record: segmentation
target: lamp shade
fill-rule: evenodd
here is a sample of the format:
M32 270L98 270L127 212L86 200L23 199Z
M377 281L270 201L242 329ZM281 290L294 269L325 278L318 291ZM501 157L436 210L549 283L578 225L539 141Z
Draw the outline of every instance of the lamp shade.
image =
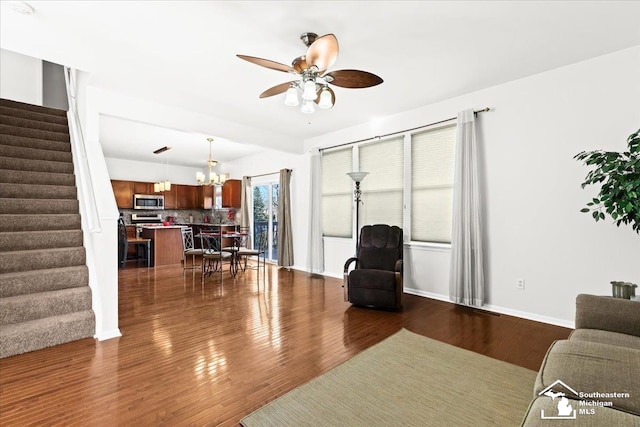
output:
M292 86L286 91L285 105L290 106L295 106L299 105L298 94L296 89Z
M306 114L310 114L314 112L315 110L313 103L313 101L308 100L304 100L301 109L302 112Z
M351 179L355 182L362 182L365 177L370 173L367 172L351 172L346 174L353 178Z
M322 109L329 109L333 107L332 95L328 88L324 87L321 92L318 107Z
M307 80L304 85L303 95L302 96L303 100L307 100L312 101L316 99L316 91L315 82L312 80Z

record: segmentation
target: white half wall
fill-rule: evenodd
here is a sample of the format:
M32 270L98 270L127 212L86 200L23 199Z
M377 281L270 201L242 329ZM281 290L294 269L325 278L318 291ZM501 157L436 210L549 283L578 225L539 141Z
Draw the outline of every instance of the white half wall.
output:
M0 49L0 98L23 102L36 105L42 105L43 99L43 79L42 60L4 49Z
M469 108L491 107L492 111L477 116L485 205L487 307L492 310L565 326L573 326L575 298L578 293L610 294L610 280L640 281L640 237L628 227L618 228L609 221L597 223L588 215L578 212L598 191L579 187L589 169L572 159L579 151L597 149L623 151L626 147L626 137L639 128L640 70L640 46L638 46L389 117L372 124L357 126L305 141L305 148L330 146L423 125L456 116L457 112ZM448 299L449 251L408 244L406 248L405 286L408 292L444 299ZM351 247L333 239L325 239L326 273L340 277L343 263L352 253ZM519 290L515 287L517 278L525 279L525 290ZM300 217L308 217L308 211L296 211Z

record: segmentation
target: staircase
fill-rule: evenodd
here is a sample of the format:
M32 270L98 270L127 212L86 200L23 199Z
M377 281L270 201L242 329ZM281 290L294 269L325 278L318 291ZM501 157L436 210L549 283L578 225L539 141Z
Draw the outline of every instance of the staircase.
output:
M95 331L95 318L92 308L91 290L88 285L88 277L72 159L70 139L65 111L0 99L0 357L6 357L93 336Z

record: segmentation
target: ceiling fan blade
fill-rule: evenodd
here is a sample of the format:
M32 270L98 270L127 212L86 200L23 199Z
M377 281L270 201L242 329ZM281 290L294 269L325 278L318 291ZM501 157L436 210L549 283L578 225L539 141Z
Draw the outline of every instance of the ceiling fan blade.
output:
M338 70L327 73L324 77L329 77L333 80L326 79L329 83L340 87L349 88L365 88L374 86L382 83L383 79L376 75L365 71L357 70Z
M337 38L332 34L327 34L316 39L309 47L306 54L306 61L309 66L316 66L320 72L332 66L337 58L339 50Z
M291 85L294 81L290 82L286 82L275 86L268 89L262 93L261 93L259 97L262 98L270 97L271 96L286 92L287 90Z
M295 70L289 66L284 64L269 60L251 56L243 55L238 54L237 57L246 61L271 69L284 72L291 72L295 73Z

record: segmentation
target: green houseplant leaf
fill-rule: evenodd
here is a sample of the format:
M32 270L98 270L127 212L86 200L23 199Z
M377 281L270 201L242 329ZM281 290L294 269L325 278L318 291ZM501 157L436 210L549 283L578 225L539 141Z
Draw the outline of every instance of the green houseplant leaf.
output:
M583 189L588 185L601 184L600 191L597 197L586 203L586 207L580 210L584 213L591 212L593 218L596 222L605 219L608 214L618 227L622 224L630 225L635 232L640 234L640 129L627 138L628 151L620 152L610 152L601 150L585 151L577 154L574 158L593 168L586 176L584 181L581 185Z

